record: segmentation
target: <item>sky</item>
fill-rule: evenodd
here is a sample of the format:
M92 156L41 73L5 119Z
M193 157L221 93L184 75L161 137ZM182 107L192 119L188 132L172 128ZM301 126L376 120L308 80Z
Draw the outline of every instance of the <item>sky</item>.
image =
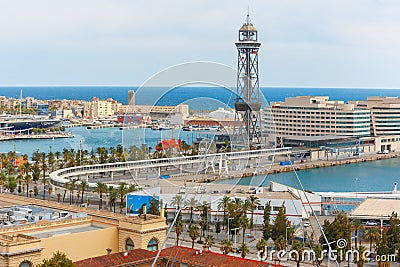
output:
M262 43L259 54L260 82L262 86L281 87L348 87L371 88L400 88L400 11L400 0L338 0L332 1L310 0L249 0L245 1L227 0L204 0L200 1L174 0L162 1L110 0L34 0L0 0L0 85L140 85L153 75L171 66L185 62L200 61L216 62L235 68L237 55L235 44L238 30L244 21L249 7L252 22L259 32L259 39Z

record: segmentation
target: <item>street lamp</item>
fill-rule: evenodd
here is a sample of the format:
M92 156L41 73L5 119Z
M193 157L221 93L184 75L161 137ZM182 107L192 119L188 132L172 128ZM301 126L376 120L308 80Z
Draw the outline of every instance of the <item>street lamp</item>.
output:
M226 219L228 220L228 242L230 239L230 233L229 226L229 222L231 219L235 219L231 217L231 218Z
M292 227L287 226L285 230L285 234L286 248L285 250L287 251L288 244L287 231L287 230L291 228Z

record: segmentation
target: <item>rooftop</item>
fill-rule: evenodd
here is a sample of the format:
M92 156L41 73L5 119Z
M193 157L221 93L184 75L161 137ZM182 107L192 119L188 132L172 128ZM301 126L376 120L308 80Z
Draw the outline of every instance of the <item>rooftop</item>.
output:
M177 246L163 249L160 254L160 260L165 260L169 262L187 263L191 266L206 267L240 267L244 266L248 267L275 266L283 266L281 265L275 265L270 263L236 257L217 253L209 251L201 251L187 247ZM157 252L152 252L141 249L134 249L125 255L122 253L118 253L102 256L87 259L76 262L75 261L76 267L101 267L124 266L132 266L132 263L151 263L154 259Z
M350 217L355 218L361 218L359 219L366 218L364 219L373 218L377 219L384 218L389 218L392 212L400 214L400 200L396 199L377 199L369 198L364 201L355 209L350 213Z

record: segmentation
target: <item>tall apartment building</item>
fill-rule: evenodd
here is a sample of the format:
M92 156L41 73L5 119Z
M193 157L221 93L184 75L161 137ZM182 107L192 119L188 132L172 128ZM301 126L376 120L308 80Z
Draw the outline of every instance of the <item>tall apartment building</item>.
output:
M131 90L129 90L128 93L128 105L135 105L135 91Z
M103 100L99 100L98 98L94 97L92 101L84 103L83 108L84 110L84 114L85 118L93 118L100 117L111 116L115 114L115 109L119 110L119 105L122 105L115 100L111 99Z
M355 104L346 104L342 101L331 101L328 96L299 96L292 98L286 98L284 102L271 102L270 108L266 109L264 113L264 119L267 133L278 138L289 138L293 139L298 138L325 136L348 137L361 137L370 135L370 111L365 109L357 108Z
M354 103L356 107L368 110L371 112L371 135L374 136L400 135L400 99L397 97L380 97L374 96L372 97L368 97L366 101L353 101L348 103Z

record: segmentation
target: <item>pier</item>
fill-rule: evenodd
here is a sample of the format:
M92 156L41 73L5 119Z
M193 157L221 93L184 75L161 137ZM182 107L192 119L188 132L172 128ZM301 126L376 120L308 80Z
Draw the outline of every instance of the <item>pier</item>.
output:
M60 133L32 134L13 134L1 135L0 137L0 141L20 140L30 140L49 139L69 138L71 138L75 136L70 132L66 132L64 133Z

